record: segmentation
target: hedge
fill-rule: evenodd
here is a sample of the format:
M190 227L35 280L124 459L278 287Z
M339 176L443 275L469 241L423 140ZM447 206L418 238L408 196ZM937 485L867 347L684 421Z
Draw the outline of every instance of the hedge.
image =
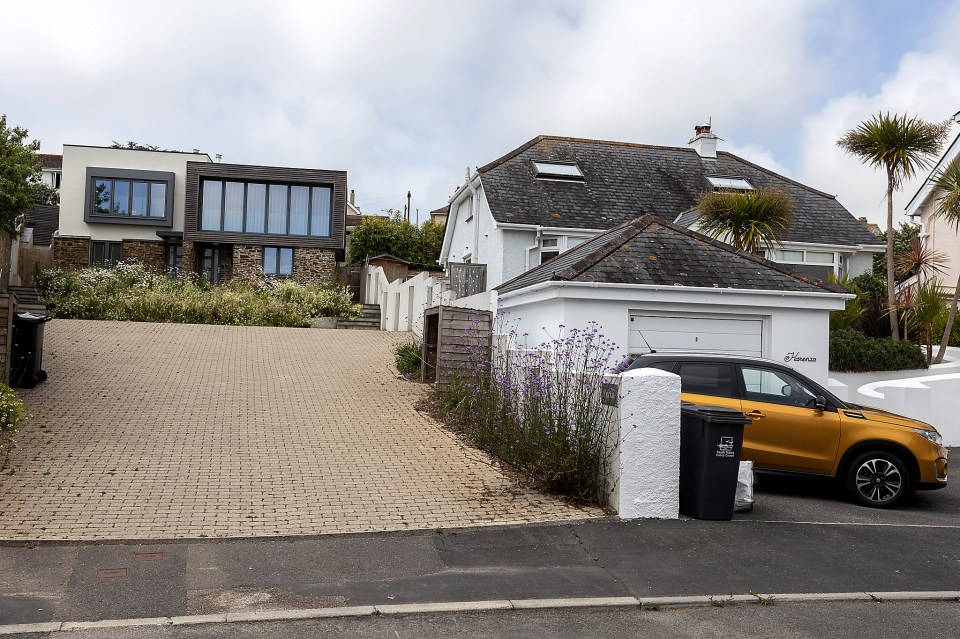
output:
M829 350L830 370L840 372L863 372L914 369L927 369L926 357L918 345L908 341L895 342L890 339L880 339L868 337L852 329L831 331Z

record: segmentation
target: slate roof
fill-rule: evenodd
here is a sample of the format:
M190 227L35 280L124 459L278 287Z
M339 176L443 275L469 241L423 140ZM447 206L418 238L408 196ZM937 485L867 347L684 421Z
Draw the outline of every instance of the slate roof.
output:
M719 151L716 159L702 158L690 147L669 147L547 136L540 136L501 158L478 169L493 216L497 222L586 229L609 229L642 215L654 215L664 221L673 222L680 214L693 208L701 194L713 188L705 176L734 176L746 178L754 187L779 188L788 192L796 205L796 221L780 240L796 242L881 246L882 242L861 225L833 196L811 188L726 152ZM585 177L585 181L536 179L532 160L576 162Z
M846 291L840 288L789 270L780 265L746 252L738 251L726 244L690 230L661 220L652 214L629 221L600 235L499 286L500 294L549 281L587 282L778 291L794 291L820 293L841 293Z
M62 169L62 154L39 154L41 165L43 169Z
M33 208L25 214L24 228L34 228L33 239L34 245L41 246L49 246L52 242L53 233L58 230L59 224L59 206L40 205Z

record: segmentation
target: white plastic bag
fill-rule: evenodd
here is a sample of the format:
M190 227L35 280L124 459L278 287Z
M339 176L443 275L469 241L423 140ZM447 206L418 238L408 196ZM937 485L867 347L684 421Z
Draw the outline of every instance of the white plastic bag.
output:
M753 505L753 490L754 484L753 461L741 461L739 465L738 479L734 507L734 512L740 512L752 510Z

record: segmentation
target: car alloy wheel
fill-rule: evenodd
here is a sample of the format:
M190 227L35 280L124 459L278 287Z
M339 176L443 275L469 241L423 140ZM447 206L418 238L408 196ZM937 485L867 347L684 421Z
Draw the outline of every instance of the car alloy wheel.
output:
M864 505L882 508L890 507L900 502L910 490L910 476L903 462L894 455L883 452L875 452L860 456L851 464L848 477L848 489L853 497Z

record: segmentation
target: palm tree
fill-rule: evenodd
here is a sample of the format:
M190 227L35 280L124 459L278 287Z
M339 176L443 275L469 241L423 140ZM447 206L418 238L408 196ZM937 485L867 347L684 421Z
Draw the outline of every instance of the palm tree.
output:
M760 188L748 191L711 191L704 194L697 204L699 230L705 234L732 244L736 249L756 253L762 248L772 249L780 243L779 237L793 222L795 208L789 195L782 190Z
M936 207L935 214L954 227L955 230L960 231L960 155L953 160L942 170L933 176L932 182L934 187L941 195ZM942 363L949 342L957 312L958 302L960 295L960 276L956 284L945 329L934 363Z
M940 292L940 283L937 278L933 278L915 288L914 299L910 315L906 320L905 324L916 329L921 343L925 344L927 364L932 363L932 346L934 326L944 310L944 302Z
M895 309L895 271L893 241L893 192L901 187L904 181L912 178L920 169L929 167L945 141L950 125L949 121L938 123L929 123L917 117L879 113L844 135L837 143L841 148L870 166L884 169L887 177L887 250L886 254L887 288L887 302L891 310ZM899 330L896 311L889 313L892 337L895 341L899 340Z

